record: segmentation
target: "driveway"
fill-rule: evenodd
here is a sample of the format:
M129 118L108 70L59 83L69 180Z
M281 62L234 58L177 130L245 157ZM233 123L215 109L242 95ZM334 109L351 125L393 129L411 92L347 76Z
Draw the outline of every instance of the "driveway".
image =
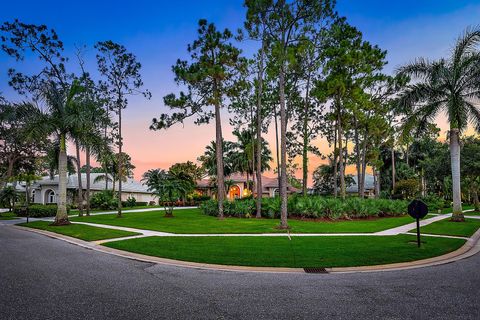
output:
M412 270L349 274L279 274L245 273L201 270L160 265L135 261L90 250L28 231L18 230L6 225L0 225L0 319L333 319L478 319L480 314L480 255L445 265Z

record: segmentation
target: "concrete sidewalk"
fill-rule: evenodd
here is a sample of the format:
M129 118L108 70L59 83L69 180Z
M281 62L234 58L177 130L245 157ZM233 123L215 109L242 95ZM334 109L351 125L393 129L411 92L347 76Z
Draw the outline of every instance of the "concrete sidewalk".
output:
M163 211L164 209L160 207L155 207L157 208L153 208L133 209L127 209L123 208L122 213L131 213L157 211ZM115 214L118 212L116 211L106 211L102 212L94 212L90 213L90 216L98 215ZM173 211L174 210L195 209L199 207L189 206L185 206L187 207L173 207ZM78 214L69 214L69 216L78 216Z

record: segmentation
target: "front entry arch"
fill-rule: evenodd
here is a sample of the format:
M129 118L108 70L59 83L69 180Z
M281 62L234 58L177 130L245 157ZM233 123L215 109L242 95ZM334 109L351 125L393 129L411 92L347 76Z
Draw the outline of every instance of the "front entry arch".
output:
M240 188L236 185L235 185L231 187L229 191L229 199L233 200L234 199L240 198Z

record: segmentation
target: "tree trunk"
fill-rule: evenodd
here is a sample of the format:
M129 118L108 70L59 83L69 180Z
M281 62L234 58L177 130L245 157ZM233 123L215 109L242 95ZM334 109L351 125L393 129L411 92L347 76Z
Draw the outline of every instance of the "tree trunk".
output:
M86 147L86 215L89 216L90 214L90 182L91 176L90 157L90 147L88 144Z
M361 182L360 180L361 196L362 198L365 197L365 189L366 169L366 164L367 166L366 160L367 142L367 138L365 133L362 149L362 153L361 170Z
M119 135L119 151L118 166L118 206L117 217L121 217L122 215L122 182L123 178L122 174L123 168L123 163L122 148L123 144L122 135L122 123L121 125L122 117L122 109L120 105L119 110L119 121L118 125Z
M359 140L358 125L356 117L354 117L354 134L355 146L356 160L357 180L357 193L360 198L361 196L360 184L361 178L361 166L360 149Z
M281 208L281 216L280 229L288 229L287 214L287 181L286 162L287 158L286 149L286 133L287 121L286 117L285 94L285 62L283 58L282 60L280 68L279 84L280 116L280 133L281 143L280 147L281 159L280 186Z
M76 160L77 166L77 170L78 188L77 192L78 192L77 198L79 213L79 217L83 216L83 189L81 173L80 147L79 143L76 139L75 143L76 151L77 162Z
M223 142L221 122L220 111L220 106L218 102L215 105L215 112L216 134L216 157L217 167L216 165L217 173L217 188L218 210L218 219L224 219L223 206L225 195L224 169L223 164Z
M263 192L262 187L262 126L263 122L262 115L263 82L264 54L265 56L265 44L264 35L262 35L262 45L260 53L258 71L258 91L256 117L257 117L256 130L257 141L256 142L256 174L257 178L256 185L257 189L256 210L256 218L261 218L261 208Z
M337 121L335 121L334 140L334 161L333 159L334 165L333 179L334 189L334 197L337 198L338 194L338 153L337 142L338 140L337 135L338 131L337 129L338 125Z
M55 218L54 225L64 225L69 224L68 216L67 211L67 164L66 141L66 136L62 133L60 136L60 143L59 162L58 166L59 178L58 190L57 203L57 213Z
M421 186L422 188L421 193L422 197L425 197L426 195L426 181L425 176L424 169L422 166L421 171Z
M453 199L453 210L452 221L464 221L464 216L462 210L461 198L460 171L460 151L459 130L455 128L450 130L450 149L451 161L452 181L453 191L452 189Z
M396 173L395 162L395 153L393 145L391 149L392 168L392 195L395 191Z
M277 167L277 171L278 191L280 195L281 183L281 169L280 152L280 148L278 124L277 113L276 109L275 107L274 113L275 131L276 147Z
M473 192L473 197L474 209L476 212L480 212L480 203L479 198L478 191L476 188Z
M375 198L378 199L380 198L381 189L380 186L380 170L378 169L376 170L375 179Z
M343 136L341 119L340 104L340 103L337 99L338 116L337 120L338 126L338 135L339 153L339 157L340 189L340 195L342 199L345 199L346 194L345 181L344 159L343 158L343 147L342 134Z
M308 148L309 144L308 125L309 103L310 103L309 99L310 85L310 73L307 80L304 105L303 128L303 139L302 162L302 169L303 173L302 178L302 190L303 196L307 196L307 191L308 169Z

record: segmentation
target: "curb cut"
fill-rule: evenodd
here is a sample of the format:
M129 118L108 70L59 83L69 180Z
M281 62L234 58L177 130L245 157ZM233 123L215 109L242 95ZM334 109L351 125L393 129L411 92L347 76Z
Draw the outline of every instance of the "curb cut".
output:
M95 242L90 242L59 234L48 231L20 226L14 225L8 225L11 227L22 230L44 235L55 239L62 240L75 245L100 252L138 261L165 265L179 267L216 271L250 272L267 273L306 273L303 268L263 267L235 266L190 262L150 256L111 248L100 245ZM407 270L440 265L449 263L464 259L480 252L480 228L466 242L463 246L456 250L443 255L420 260L381 265L352 267L343 267L325 268L326 273L357 273Z

